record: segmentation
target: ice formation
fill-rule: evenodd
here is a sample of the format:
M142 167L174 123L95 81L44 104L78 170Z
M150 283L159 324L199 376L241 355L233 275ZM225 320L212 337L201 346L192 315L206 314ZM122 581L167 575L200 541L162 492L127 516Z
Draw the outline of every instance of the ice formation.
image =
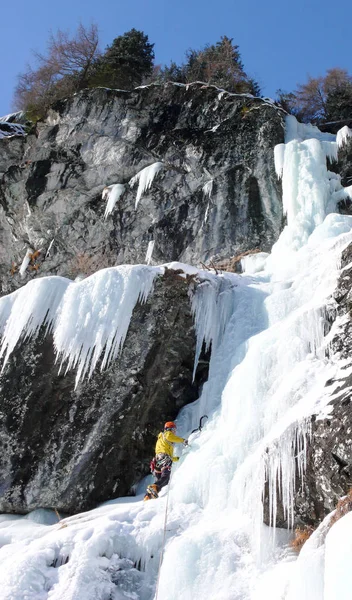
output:
M101 370L107 367L118 355L124 342L130 322L133 309L137 302L146 300L152 288L154 279L159 270L146 267L140 266L122 266L105 269L78 283L71 284L62 299L56 315L54 331L54 342L57 354L62 364L66 362L66 370L77 367L76 383L88 373L89 378L101 358Z
M208 413L209 419L201 434L190 435L190 445L174 468L170 487L164 559L159 573L159 560L165 517L166 489L157 501L142 503L143 483L136 498L111 501L94 510L64 520L65 526L35 523L20 517L1 517L0 582L3 600L39 599L52 600L97 600L129 598L148 600L155 598L155 584L159 577L158 600L175 597L184 600L348 600L351 588L352 518L350 513L329 530L327 518L306 545L298 560L287 549L289 533L278 530L273 541L272 530L262 524L264 485L268 481L271 518L274 522L278 489L288 523L292 521L296 474L303 476L305 465L305 447L310 434L309 417L326 409L329 398L324 383L336 374L340 365L327 358L324 331L326 305L336 285L340 253L352 240L352 217L334 213L336 200L345 193L338 177L327 170L326 157L336 156L337 144L334 137L288 117L285 144L275 151L277 171L282 177L287 224L270 255L245 257L245 274L217 276L205 273L192 301L198 338L197 355L203 342L212 348L209 377L198 400L182 410L178 418L179 434L187 436L198 424L200 415ZM66 360L81 361L82 377L98 354L106 336L101 296L111 294L116 285L122 298L121 285L103 272L82 282L81 292L70 283L63 294L54 327L58 327ZM9 323L15 305L21 295L22 289L0 304L6 322L4 338L10 343ZM89 331L83 340L72 327L77 322L83 323L85 314L95 333ZM122 335L116 319L117 336L111 343L111 352L117 351ZM71 325L59 321L64 312L71 315ZM183 267L186 272L197 275L197 269ZM85 360L79 359L79 348L84 348ZM134 298L141 286L132 284ZM140 273L147 290L149 280ZM36 317L28 327L38 327Z
M154 180L156 176L165 165L161 162L157 162L146 167L136 174L129 182L131 187L135 186L138 181L137 197L136 195L135 209L136 209L142 196L146 190L150 189Z
M101 370L107 367L117 356L123 344L129 325L133 309L137 301L145 301L151 291L155 276L161 273L163 269L137 265L115 267L102 270L79 282L73 282L61 277L47 277L32 280L19 290L0 299L0 331L3 330L0 351L0 358L3 357L3 369L20 338L26 339L37 335L43 325L46 331L52 331L57 357L66 369L77 368L76 384L86 375L90 376L101 358Z
M148 266L151 262L153 252L155 243L155 240L150 240L152 241L149 241L145 259L146 264L148 264Z
M352 137L352 130L347 126L345 126L339 130L336 137L336 141L338 148L339 148L346 144L348 140L348 139Z
M107 202L104 215L105 219L111 214L116 204L120 198L123 194L126 188L125 185L118 183L105 187L102 194L102 200L107 199Z
M203 189L204 196L210 198L212 193L213 186L214 180L212 179L205 184L204 185L202 189Z

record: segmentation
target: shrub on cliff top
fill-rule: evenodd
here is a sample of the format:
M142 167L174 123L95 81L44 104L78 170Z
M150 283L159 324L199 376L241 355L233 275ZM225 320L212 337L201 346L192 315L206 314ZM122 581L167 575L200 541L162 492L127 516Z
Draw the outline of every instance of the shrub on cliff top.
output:
M29 112L31 116L42 116L53 101L67 96L87 86L92 67L100 53L99 48L97 26L94 24L87 28L80 24L75 34L71 37L68 32L58 30L56 34L50 34L46 55L34 53L37 65L35 69L28 65L26 71L18 76L18 82L15 90L14 99L16 108Z
M345 69L337 68L333 68L328 70L324 77L308 77L308 81L303 84L299 84L294 92L285 92L278 90L278 100L286 110L304 122L321 123L352 118L352 78Z

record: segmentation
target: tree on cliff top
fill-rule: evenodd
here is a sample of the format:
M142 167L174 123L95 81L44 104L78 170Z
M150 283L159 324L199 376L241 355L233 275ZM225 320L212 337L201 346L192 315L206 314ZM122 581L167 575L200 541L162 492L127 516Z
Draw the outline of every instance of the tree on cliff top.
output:
M159 74L159 79L166 81L171 80L183 83L189 83L195 81L202 81L209 84L213 84L230 92L243 93L251 93L254 95L259 95L260 91L258 84L246 74L241 58L238 45L233 44L233 40L223 35L215 45L207 45L201 50L188 50L186 54L186 63L178 67L173 61L169 66L161 70Z
M352 78L345 69L338 68L334 68L327 71L325 77L309 77L305 84L299 84L294 92L286 93L280 90L278 92L278 99L286 110L295 115L304 122L322 123L323 122L347 119L352 117Z
M94 70L90 79L90 85L96 86L97 85L130 90L142 83L145 77L150 76L153 70L154 56L153 44L150 43L146 34L133 28L124 34L114 39L111 45L106 50L96 63Z
M97 25L93 24L87 29L81 23L76 32L72 37L66 32L59 30L55 35L51 33L48 41L47 54L34 53L38 67L34 68L27 66L27 70L18 76L18 83L15 89L14 99L16 108L42 115L53 101L66 96L86 86L94 63L100 54L98 43L98 34Z
M68 33L60 30L55 34L50 35L46 55L34 53L37 63L36 69L28 66L26 72L19 75L17 85L15 89L15 105L17 109L25 110L34 116L43 116L51 104L58 99L66 97L86 87L104 86L130 89L142 83L143 79L152 73L154 56L153 45L149 43L147 35L134 29L116 38L102 55L99 50L97 25L92 25L86 29L81 23L74 36L70 37Z

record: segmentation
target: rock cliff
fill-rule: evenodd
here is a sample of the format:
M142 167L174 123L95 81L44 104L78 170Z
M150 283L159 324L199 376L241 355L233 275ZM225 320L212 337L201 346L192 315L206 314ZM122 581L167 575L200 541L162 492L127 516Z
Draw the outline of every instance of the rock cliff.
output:
M59 274L73 278L80 273L88 274L100 268L117 264L144 262L149 242L154 241L152 261L157 264L178 260L194 264L220 258L228 258L249 249L269 250L282 228L281 188L274 169L273 149L284 137L283 113L271 103L245 95L233 95L199 83L186 86L168 84L163 86L153 85L130 92L102 89L84 91L53 106L46 121L37 123L36 131L26 136L0 139L0 183L1 283L4 294L36 275ZM130 180L144 168L157 162L163 162L161 170L135 208L137 189L129 186ZM101 199L104 187L117 183L125 185L125 190L111 214L104 219L106 201ZM18 272L27 248L40 252L21 278Z
M2 294L9 293L34 278L54 274L72 278L83 277L101 268L118 264L144 262L149 242L154 242L152 264L180 260L193 264L230 257L250 249L268 250L279 235L282 224L281 189L274 170L273 147L284 140L283 113L269 102L244 95L236 96L202 84L183 86L170 84L163 86L153 85L130 92L102 89L84 91L53 106L47 119L23 136L20 129L4 126L8 135L0 140L0 277ZM136 306L120 360L74 390L74 373L59 375L49 335L18 346L0 379L1 401L0 443L1 447L0 482L0 511L25 512L39 506L54 507L66 512L83 510L109 497L130 493L133 484L146 472L153 451L154 437L165 419L174 418L181 407L196 398L207 371L207 357L203 357L194 382L192 376L195 347L195 335L189 295L196 282L168 272L158 280L147 304ZM162 162L159 172L136 206L137 189L128 183L147 166ZM106 200L102 200L103 189L117 183L126 186L111 214L105 218ZM28 261L20 268L25 254Z

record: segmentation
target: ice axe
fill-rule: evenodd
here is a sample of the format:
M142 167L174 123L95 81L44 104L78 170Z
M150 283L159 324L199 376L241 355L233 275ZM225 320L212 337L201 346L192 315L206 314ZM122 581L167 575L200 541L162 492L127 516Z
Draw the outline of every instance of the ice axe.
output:
M192 434L199 431L200 432L202 431L204 420L207 420L208 418L208 417L205 413L200 419L199 423L199 427L193 430L191 433Z

